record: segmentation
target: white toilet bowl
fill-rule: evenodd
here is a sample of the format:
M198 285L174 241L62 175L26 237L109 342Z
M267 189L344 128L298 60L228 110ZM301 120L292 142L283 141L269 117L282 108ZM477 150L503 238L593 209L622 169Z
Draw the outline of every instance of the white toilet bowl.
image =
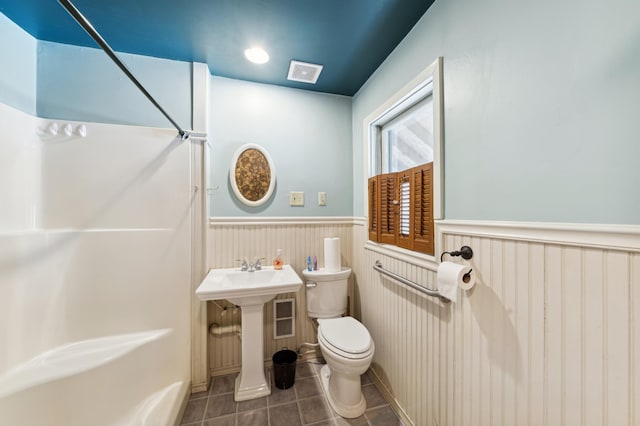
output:
M373 358L375 349L373 341L365 326L351 316L327 319L319 319L318 340L322 354L327 364L321 371L322 383L329 402L334 410L341 416L347 418L355 418L361 416L366 408L366 402L361 391L361 375L367 371Z

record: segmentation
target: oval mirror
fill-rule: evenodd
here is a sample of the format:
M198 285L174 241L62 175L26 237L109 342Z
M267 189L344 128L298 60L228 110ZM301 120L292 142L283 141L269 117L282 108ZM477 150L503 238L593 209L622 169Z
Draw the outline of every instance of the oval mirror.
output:
M244 204L248 206L259 206L265 203L271 196L275 187L275 169L271 158L266 150L258 144L245 144L236 150L232 158L229 176L232 188L237 198Z

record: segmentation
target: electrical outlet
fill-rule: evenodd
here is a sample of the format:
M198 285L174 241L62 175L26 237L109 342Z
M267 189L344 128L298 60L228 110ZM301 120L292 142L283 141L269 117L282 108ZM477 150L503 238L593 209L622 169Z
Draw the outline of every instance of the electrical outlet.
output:
M326 196L326 192L318 192L318 205L321 206L325 206L327 205Z
M300 191L300 192L293 191L291 192L290 193L290 206L304 206L304 192Z

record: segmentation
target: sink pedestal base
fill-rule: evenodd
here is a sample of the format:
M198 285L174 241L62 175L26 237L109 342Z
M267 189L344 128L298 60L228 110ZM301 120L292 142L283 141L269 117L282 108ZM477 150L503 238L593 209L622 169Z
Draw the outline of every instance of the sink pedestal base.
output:
M259 398L265 396L271 395L270 382L270 375L268 372L264 373L263 371L263 375L266 379L264 383L261 383L255 386L241 385L241 373L236 378L235 383L234 400L237 402Z
M241 371L237 377L235 383L234 400L238 402L263 397L271 394L270 378L268 372L265 376L264 359L263 318L263 312L264 302L258 304L241 306L242 332L242 348Z

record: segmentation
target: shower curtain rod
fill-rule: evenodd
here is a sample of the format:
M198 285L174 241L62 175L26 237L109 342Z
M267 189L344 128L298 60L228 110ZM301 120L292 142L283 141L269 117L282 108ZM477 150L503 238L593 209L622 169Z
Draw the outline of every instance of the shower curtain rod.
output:
M137 79L122 61L118 57L113 50L96 30L93 26L69 0L57 0L76 21L93 39L111 59L148 99L171 123L177 130L182 140L187 140L190 136L190 132L183 129L179 126L159 104Z

